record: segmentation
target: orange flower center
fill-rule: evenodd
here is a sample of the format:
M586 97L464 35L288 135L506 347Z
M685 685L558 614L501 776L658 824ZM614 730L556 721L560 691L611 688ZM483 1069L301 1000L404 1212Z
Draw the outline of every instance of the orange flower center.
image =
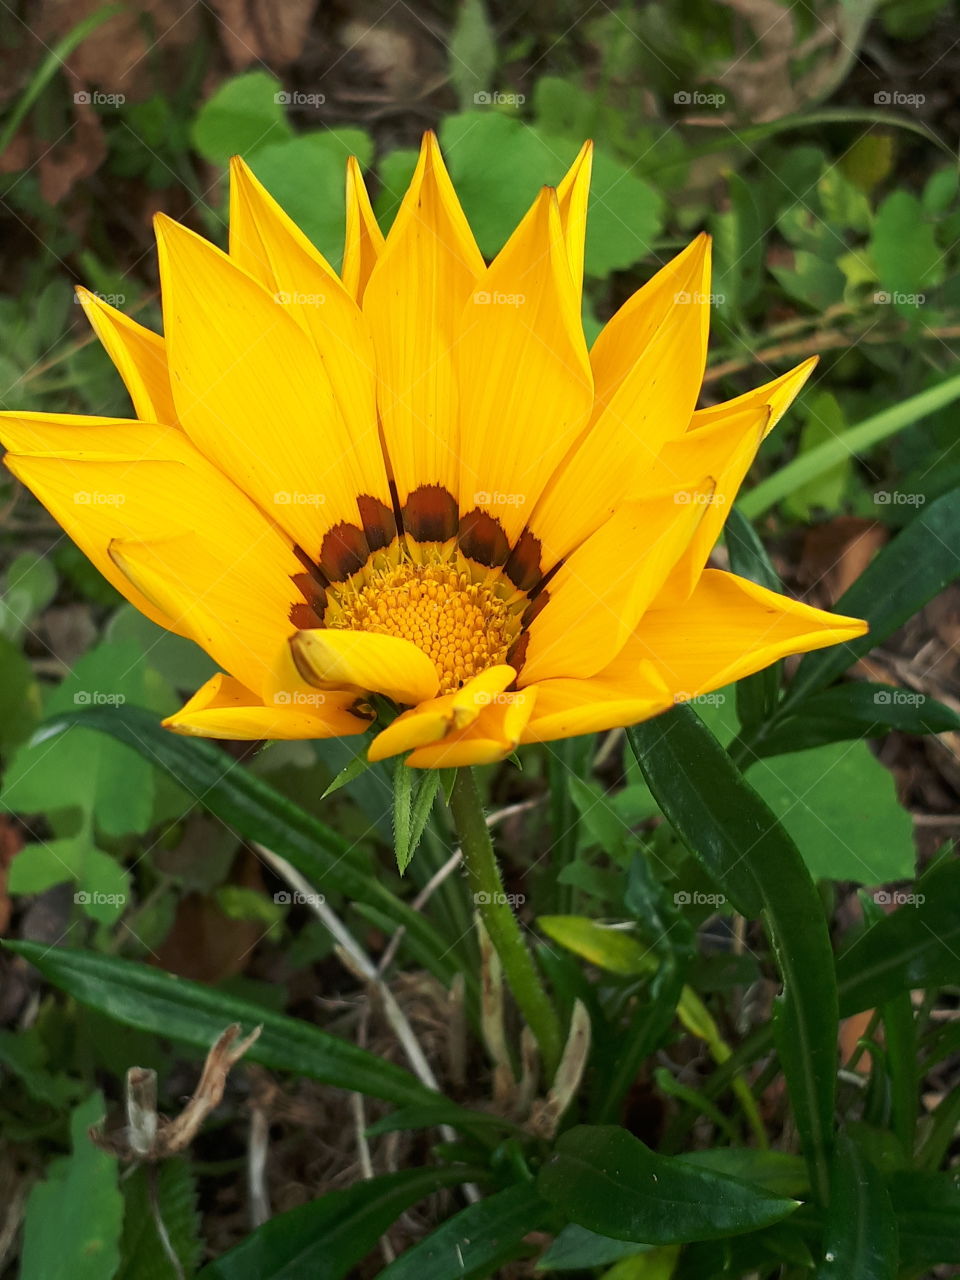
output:
M411 641L434 661L440 681L440 694L449 693L491 666L503 663L521 628L516 601L510 601L496 575L494 581L474 581L468 566L450 562L421 564L405 560L386 568L363 571L354 581L354 594L340 594L327 610L326 625L332 628L353 629L395 636Z

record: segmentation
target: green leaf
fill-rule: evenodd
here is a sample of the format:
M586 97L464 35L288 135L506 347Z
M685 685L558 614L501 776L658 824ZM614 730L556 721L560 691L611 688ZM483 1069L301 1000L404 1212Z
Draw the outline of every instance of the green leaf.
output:
M460 0L457 16L448 44L450 59L450 77L457 92L461 108L466 109L480 102L490 102L498 58L496 42L483 0Z
M725 524L724 535L730 559L730 567L733 572L775 592L783 592L782 584L755 529L738 508L732 508ZM781 660L736 683L736 709L741 724L747 726L766 722L776 706L783 664Z
M639 1246L633 1241L616 1240L571 1223L560 1232L538 1262L536 1270L551 1271L567 1271L607 1265L626 1257L641 1255L649 1252L649 1246Z
M659 1156L625 1130L614 1126L578 1126L564 1133L538 1176L540 1194L571 1220L605 1236L657 1245L707 1240L754 1230L784 1218L798 1207L798 1202L760 1191L734 1179L685 1163L681 1158Z
M328 1194L270 1220L233 1249L203 1270L200 1280L303 1280L339 1280L355 1274L354 1268L401 1213L427 1195L443 1187L459 1185L473 1177L476 1171L453 1168L420 1168L382 1176Z
M802 454L757 485L739 500L738 507L748 519L756 519L799 487L828 472L844 459L859 456L875 445L960 398L960 375L956 375L878 413L834 438ZM938 504L934 503L925 514L928 518ZM836 607L839 612L842 600Z
M832 513L840 508L849 480L852 468L852 459L844 457L828 470L823 471L810 481L795 488L785 501L785 508L802 520L809 520L815 509L822 509ZM805 403L805 421L800 434L798 456L802 456L842 434L847 425L843 409L835 396L831 392L821 391L811 396Z
M163 1226L186 1275L194 1275L203 1254L195 1179L187 1159L175 1158L150 1167L140 1166L124 1179L123 1186L125 1204L120 1267L114 1280L179 1280L159 1238L148 1186L148 1177L156 1178L156 1201Z
M714 239L714 270L712 286L721 316L732 319L737 317L756 297L761 284L766 232L768 225L758 203L758 194L755 188L733 171L727 180L730 208L713 215L710 228Z
M276 78L262 71L251 71L224 81L200 109L192 128L192 144L203 157L214 164L225 165L235 153L247 157L267 144L280 142L293 137L293 132L287 120L282 102L283 93L281 84Z
M0 636L0 749L7 755L27 738L40 716L41 710L39 688L30 663L17 646L5 636Z
M450 1101L444 1099L434 1103L400 1108L391 1112L367 1128L366 1133L368 1137L379 1136L386 1133L431 1128L446 1124L456 1125L466 1132L484 1131L492 1128L522 1132L517 1125L503 1116L488 1112L468 1110Z
M48 980L81 1002L126 1024L208 1050L229 1023L237 1022L248 1031L260 1024L264 1029L246 1056L272 1068L287 1070L334 1086L363 1093L402 1105L436 1102L436 1095L403 1069L303 1021L275 1013L218 990L172 976L157 969L117 958L33 943L21 942L5 944L35 965Z
M887 892L887 903L896 903L897 909L868 928L853 941L837 960L837 974L841 992L841 1014L845 1017L862 1010L875 1008L906 990L960 984L960 912L956 909L960 898L960 862L947 857L934 864L917 883L914 889L900 893Z
M897 1218L900 1240L900 1264L908 1270L960 1263L960 1187L956 1170L941 1173L897 1172L891 1179L890 1196Z
M536 922L546 935L592 964L611 972L623 975L634 976L652 972L659 966L656 951L625 931L604 926L582 916L540 916Z
M402 758L397 758L394 769L394 831L395 851L398 869L401 875L405 872L420 842L440 787L439 770L418 771L408 768Z
M662 229L666 205L658 190L637 175L632 165L627 166L599 146L594 155L585 250L585 271L588 276L605 278L613 271L625 269L650 256ZM559 148L560 144L546 137L545 144Z
M435 974L448 982L459 967L447 943L424 917L397 898L376 875L359 870L350 857L351 846L342 836L292 803L213 744L172 734L162 728L154 715L126 705L121 708L92 707L62 714L42 731L49 736L70 724L80 724L107 733L137 750L176 780L188 781L198 803L246 839L264 845L293 864L319 892L342 892L348 899L374 907L396 925L404 925L410 938L417 941L423 953L435 958Z
M898 1233L889 1194L880 1174L866 1159L855 1143L842 1134L838 1142L832 1170L831 1197L826 1220L823 1259L817 1271L817 1280L896 1280L898 1273Z
M780 1152L733 1147L716 1147L683 1154L684 1161L742 1181L776 1195L798 1199L809 1191L805 1165L799 1157Z
M865 637L804 656L789 689L784 704L792 709L801 698L831 682L857 659L879 644L960 575L960 557L955 549L960 541L960 489L954 489L926 507L879 553L836 604L836 613L867 619L871 628ZM960 376L933 390L943 393L951 387L950 400L960 395Z
M102 1120L105 1112L102 1095L94 1093L73 1111L71 1122L72 1155L54 1160L47 1169L45 1178L34 1186L27 1202L20 1273L21 1280L103 1280L114 1275L119 1262L123 1203L117 1183L117 1160L94 1146L88 1135L88 1129Z
M836 1079L837 996L832 950L819 896L794 842L691 709L680 705L665 715L628 730L628 738L658 803L686 843L712 871L733 903L747 885L749 905L761 905L783 982L783 992L775 1007L774 1030L815 1190L826 1199Z
M826 310L842 298L844 286L844 275L837 265L820 254L799 248L794 254L793 269L774 265L770 269L786 293L792 298L819 312Z
M909 192L901 188L887 196L877 210L869 250L876 265L881 286L896 298L897 294L911 295L921 294L938 282L942 275L943 254L936 242L932 224L926 220L920 202Z
M464 1280L468 1277L482 1278L497 1274L499 1268L521 1252L525 1235L543 1225L550 1212L531 1182L509 1187L467 1207L447 1220L436 1230L402 1254L380 1273L381 1280Z
M773 756L839 741L881 736L892 729L919 735L960 730L960 715L929 696L888 685L863 681L850 681L803 698L793 712L777 718L776 723L751 741L752 752L762 757Z
M876 884L913 877L916 861L912 819L898 801L893 774L879 762L864 742L841 742L761 760L748 767L749 782L774 813L795 842L813 879L849 880L862 884Z
M0 601L0 629L9 640L20 641L31 621L50 601L57 591L57 574L49 559L40 556L33 552L24 552L12 561L5 574L3 592Z
M372 766L365 753L361 751L345 766L339 771L321 796L321 800L325 799L339 790L367 771Z

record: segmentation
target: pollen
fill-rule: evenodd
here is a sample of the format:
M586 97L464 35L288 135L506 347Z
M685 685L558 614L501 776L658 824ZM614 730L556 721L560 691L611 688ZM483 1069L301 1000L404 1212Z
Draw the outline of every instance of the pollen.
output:
M437 668L441 693L450 693L491 666L503 663L521 627L518 613L493 582L474 581L468 569L452 563L419 564L404 560L399 564L365 574L352 594L341 596L328 614L326 625L333 628L360 630L399 637L410 641L430 657Z

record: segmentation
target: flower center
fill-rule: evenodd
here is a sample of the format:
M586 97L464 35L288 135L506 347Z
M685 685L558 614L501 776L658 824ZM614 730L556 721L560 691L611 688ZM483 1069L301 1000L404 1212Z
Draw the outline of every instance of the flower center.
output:
M457 557L458 563L416 563L406 560L387 567L361 571L352 582L353 592L340 594L328 606L324 621L329 628L362 630L408 639L430 657L438 672L441 694L452 692L468 680L492 666L503 663L521 628L516 590L497 581L475 580L468 563Z

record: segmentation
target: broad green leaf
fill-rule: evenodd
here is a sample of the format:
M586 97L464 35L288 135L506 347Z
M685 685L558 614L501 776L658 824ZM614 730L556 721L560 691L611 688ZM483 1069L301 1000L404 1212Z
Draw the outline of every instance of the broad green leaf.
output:
M862 1010L875 1008L902 992L917 988L960 984L960 866L960 861L947 857L932 866L913 888L903 891L885 891L886 903L896 905L896 909L868 928L847 947L837 960L837 973L841 994L841 1014L845 1017Z
M289 1071L339 1087L367 1094L402 1105L434 1102L437 1097L404 1069L332 1035L313 1024L273 1012L217 990L164 973L157 969L114 957L20 941L6 945L36 966L49 981L81 1002L125 1024L208 1050L229 1023L237 1022L247 1031L260 1024L264 1029L246 1056L272 1068Z
M683 1154L684 1161L739 1180L776 1195L799 1199L808 1192L808 1179L805 1165L799 1157L779 1152L736 1147L716 1147Z
M850 880L864 885L911 878L915 873L916 858L911 817L898 801L893 775L875 757L864 742L835 743L758 761L748 768L749 781L793 839L814 879Z
M465 109L492 101L495 71L498 59L496 42L487 12L484 0L460 0L456 20L448 42L450 61L450 77L457 92L461 108Z
M537 1264L537 1269L545 1271L578 1271L586 1268L607 1265L623 1258L650 1253L650 1247L601 1235L572 1222L560 1232Z
M564 1133L538 1175L539 1192L559 1211L581 1226L614 1238L658 1245L710 1239L752 1231L784 1218L798 1207L798 1202L757 1190L735 1179L685 1163L681 1158L659 1156L625 1130L614 1126L578 1126Z
M890 1195L899 1227L901 1267L911 1269L923 1269L941 1265L960 1264L960 1181L955 1170L939 1173L900 1172L893 1174L890 1185Z
M588 276L605 278L613 271L625 269L650 256L661 233L665 211L664 200L656 188L637 175L633 167L625 165L599 146L594 155L586 238L585 271ZM545 137L545 145L560 148L560 143Z
M154 1214L151 1207L147 1168L140 1166L122 1182L125 1204L120 1266L114 1280L180 1280L159 1238ZM169 1240L185 1274L193 1275L199 1265L203 1251L197 1202L196 1181L188 1161L183 1158L166 1159L155 1168L157 1206Z
M0 631L10 640L19 642L35 617L50 602L57 590L57 574L49 559L32 552L24 552L11 562L4 577L3 591L0 597Z
M711 284L721 316L732 318L738 316L754 299L761 285L766 224L759 204L757 191L736 173L732 171L727 180L730 207L711 218L711 230L714 240L714 270Z
M835 613L867 619L871 627L867 635L857 640L806 655L800 663L784 704L792 709L801 698L831 682L857 659L879 644L960 575L960 489L954 489L923 509L876 557L835 605ZM960 376L933 390L943 394L950 387L950 400L960 395ZM930 413L947 401L936 404L928 401Z
M228 1253L204 1269L199 1280L325 1280L342 1280L356 1273L354 1269L401 1213L425 1196L441 1188L455 1186L469 1180L477 1171L454 1168L419 1168L374 1178L328 1194L269 1220Z
M192 693L217 672L216 664L197 644L172 632L164 630L131 605L125 603L111 618L104 631L104 638L111 643L137 646L147 662L172 688Z
M955 375L883 410L857 425L801 455L755 486L739 500L738 507L748 519L756 519L802 485L829 471L844 459L861 455L878 443L950 404L960 397L960 375ZM919 519L931 517L938 503L934 503ZM916 609L911 605L903 616L910 616ZM960 563L954 555L957 566L953 574L960 572ZM837 612L843 612L841 600L836 607ZM939 562L944 556L935 554L933 558ZM868 640L867 649L876 641ZM938 501L945 502L949 494Z
M26 739L40 717L41 711L40 691L30 663L17 647L5 636L0 636L0 748L7 757L12 750Z
M793 841L727 754L689 708L678 706L666 715L628 730L628 738L660 807L687 844L712 871L733 903L747 885L750 906L761 906L784 984L774 1012L774 1030L814 1186L819 1196L826 1199L836 1079L837 999L832 949L819 895Z
M499 1268L521 1252L525 1235L541 1227L552 1214L531 1182L506 1188L462 1210L401 1255L380 1273L382 1280L462 1280L466 1277L486 1277L498 1274Z
M896 1280L898 1273L898 1234L889 1194L881 1176L851 1139L842 1134L838 1141L832 1169L831 1197L826 1220L823 1256L817 1271L817 1280Z
M832 512L840 508L851 475L852 461L848 456L840 459L833 467L820 473L813 479L795 488L785 500L786 511L808 522L816 508ZM805 421L800 434L798 455L802 456L843 433L847 425L843 410L837 398L830 392L820 391L808 397L805 403Z
M761 731L750 743L753 753L762 757L779 755L824 745L833 742L880 736L893 729L914 734L940 733L960 730L960 714L927 695L893 686L863 681L850 681L803 698L791 713L779 717L768 731Z
M663 1246L635 1256L625 1258L614 1264L609 1270L604 1272L600 1280L672 1280L681 1252L679 1246Z
M536 922L546 935L592 964L616 974L634 976L652 972L658 967L656 951L625 930L607 927L581 916L540 916Z
M246 839L263 844L292 863L320 892L341 892L350 900L375 907L395 925L404 925L411 940L416 939L423 954L433 957L436 975L448 981L457 970L456 959L449 952L449 945L423 916L398 899L374 873L360 871L350 856L350 845L343 837L292 803L213 744L172 734L162 728L156 716L133 707L115 708L94 707L62 714L42 731L51 736L62 726L80 724L110 735L144 754L149 760L176 780L188 783L198 803Z
M845 278L835 263L818 253L799 248L794 254L793 268L774 266L770 269L786 293L792 298L821 313L842 299Z
M922 294L942 278L944 256L936 241L931 223L927 221L919 201L907 190L899 188L886 197L877 210L869 250L876 265L881 286L893 296Z
M293 132L286 118L282 86L275 77L257 69L224 81L200 109L192 128L193 145L204 158L215 164L225 165L235 153L248 157L267 144L281 142L293 137Z
M70 1122L72 1155L55 1159L47 1168L45 1177L33 1187L27 1202L20 1273L21 1280L103 1280L114 1275L118 1265L123 1203L117 1183L117 1160L94 1146L88 1135L88 1129L103 1120L105 1110L102 1096L96 1092L74 1110Z

